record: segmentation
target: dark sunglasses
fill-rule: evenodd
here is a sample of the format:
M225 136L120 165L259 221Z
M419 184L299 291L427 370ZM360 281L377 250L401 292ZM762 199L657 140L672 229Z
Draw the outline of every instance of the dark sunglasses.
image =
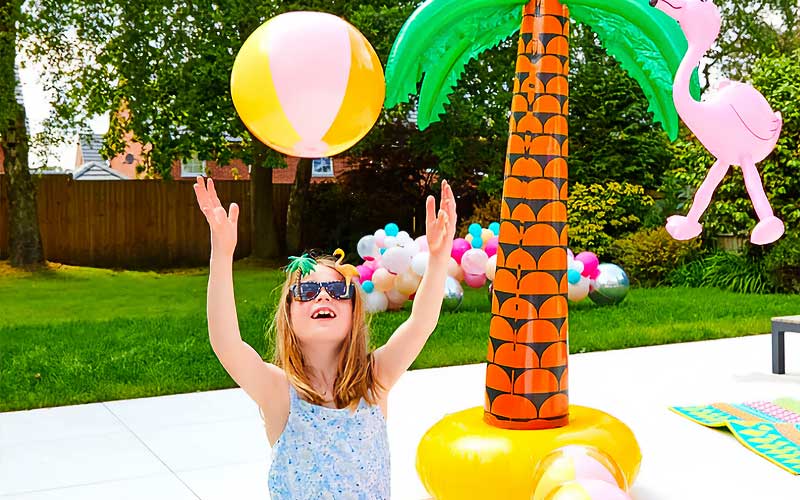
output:
M341 300L351 299L355 294L355 286L352 282L348 287L344 281L319 282L311 281L307 281L292 285L290 289L292 297L296 300L304 302L314 300L319 294L323 287L331 297Z

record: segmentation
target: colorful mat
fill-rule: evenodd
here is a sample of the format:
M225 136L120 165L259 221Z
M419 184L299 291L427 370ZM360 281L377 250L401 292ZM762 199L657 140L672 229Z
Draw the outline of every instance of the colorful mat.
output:
M758 401L739 404L716 403L705 406L671 407L671 410L699 424L710 427L727 427L740 442L747 448L793 474L800 474L800 400L785 398L772 401Z

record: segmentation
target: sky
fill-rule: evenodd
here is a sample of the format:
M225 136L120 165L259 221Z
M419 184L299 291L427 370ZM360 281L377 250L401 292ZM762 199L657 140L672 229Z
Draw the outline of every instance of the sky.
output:
M30 126L29 134L32 136L42 130L42 122L48 115L51 108L50 104L51 100L44 91L40 79L43 70L40 65L27 62L24 68L20 66L19 71L26 111ZM47 166L58 167L68 170L74 169L77 150L77 137L65 137L69 140L68 144L52 151ZM109 123L108 116L95 118L88 124L95 133L104 134L108 129ZM29 162L32 167L42 166L43 159L35 154L32 150Z

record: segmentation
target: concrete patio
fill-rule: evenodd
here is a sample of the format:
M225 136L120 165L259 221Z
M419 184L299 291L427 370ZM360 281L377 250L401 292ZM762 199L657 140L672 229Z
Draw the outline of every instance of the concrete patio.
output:
M139 499L268 500L267 481L270 451L255 404L239 389L227 390L8 413L0 413L0 497L4 500L52 500ZM771 375L769 335L572 355L570 359L570 403L594 407L615 415L630 426L638 438L644 457L640 475L631 492L636 500L746 499L777 500L800 498L800 479L747 450L729 433L702 427L667 410L668 406L800 397L800 335L786 335L786 375ZM411 371L402 378L391 395L389 429L392 456L392 490L394 499L419 499L427 497L414 471L415 448L423 433L444 414L483 404L484 365Z

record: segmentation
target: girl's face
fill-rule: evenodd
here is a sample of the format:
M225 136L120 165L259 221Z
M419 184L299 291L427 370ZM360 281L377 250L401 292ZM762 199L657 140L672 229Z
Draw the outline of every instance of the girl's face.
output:
M339 345L347 338L352 328L353 308L353 298L345 299L337 299L332 297L323 286L318 295L310 301L301 301L292 299L290 303L290 319L293 330L301 344L322 343ZM319 263L313 272L302 278L300 282L319 282L344 281L343 277L335 270Z

